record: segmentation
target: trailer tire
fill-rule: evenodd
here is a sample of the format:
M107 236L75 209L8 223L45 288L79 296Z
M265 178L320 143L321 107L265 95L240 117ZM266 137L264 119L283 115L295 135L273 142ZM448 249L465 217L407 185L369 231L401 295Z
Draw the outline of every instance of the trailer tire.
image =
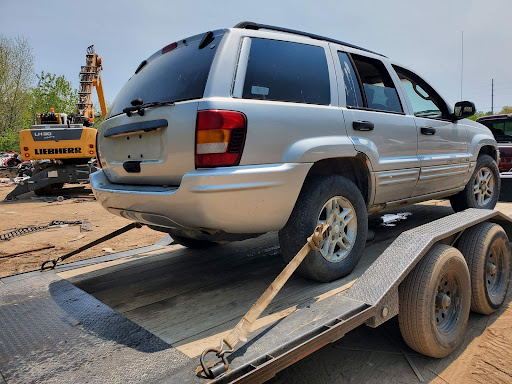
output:
M488 209L494 209L498 201L500 193L501 181L498 167L494 159L488 155L480 155L477 160L477 163L473 174L463 190L455 195L449 196L450 204L455 212L459 212L469 208ZM476 197L481 193L477 188L476 192L474 187L479 188L479 184L482 189L482 191L487 190L486 187L492 188L491 196L487 199L481 201ZM482 176L481 172L490 174L490 180L480 183L478 183L478 178Z
M332 247L327 250L323 247L321 251L311 250L299 267L297 271L302 276L316 281L327 282L341 278L351 273L357 264L365 247L368 228L368 218L366 205L363 197L358 187L348 178L337 175L312 177L308 179L301 191L291 215L286 225L279 233L279 240L283 259L288 263L303 246L318 224L324 220L323 215L327 215L329 203L331 207L339 206L342 210L344 215L340 214L333 228L329 229L328 238ZM342 249L342 245L347 248Z
M466 229L460 238L457 247L466 259L470 273L471 279L471 289L472 293L471 308L472 311L483 314L490 314L496 311L503 303L506 297L510 280L511 258L511 254L508 236L502 227L497 224L488 222L484 222Z
M441 358L447 356L459 345L462 340L469 316L471 301L471 291L469 271L465 260L460 251L453 247L441 244L435 244L409 274L399 288L399 313L398 317L400 330L405 342L414 350L425 355L437 358Z
M193 249L202 249L209 248L220 244L211 241L203 240L199 240L185 237L177 236L171 234L172 239L177 243L188 248Z

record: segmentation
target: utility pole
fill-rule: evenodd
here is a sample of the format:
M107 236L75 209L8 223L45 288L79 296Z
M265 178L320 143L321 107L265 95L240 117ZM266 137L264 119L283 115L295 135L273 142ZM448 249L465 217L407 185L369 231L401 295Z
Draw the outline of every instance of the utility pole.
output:
M493 102L494 98L494 79L492 79L491 86L491 114L494 114L493 108L494 104Z

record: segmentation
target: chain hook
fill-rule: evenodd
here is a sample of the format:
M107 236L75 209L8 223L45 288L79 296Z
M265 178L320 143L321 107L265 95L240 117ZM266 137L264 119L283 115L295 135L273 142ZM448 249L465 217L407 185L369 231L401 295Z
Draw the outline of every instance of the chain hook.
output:
M226 357L227 350L222 350L219 348L208 348L203 351L200 357L200 363L204 373L208 379L212 379L227 371L229 367L229 364ZM211 353L214 352L216 356L221 360L210 368L206 366L205 358L207 354Z

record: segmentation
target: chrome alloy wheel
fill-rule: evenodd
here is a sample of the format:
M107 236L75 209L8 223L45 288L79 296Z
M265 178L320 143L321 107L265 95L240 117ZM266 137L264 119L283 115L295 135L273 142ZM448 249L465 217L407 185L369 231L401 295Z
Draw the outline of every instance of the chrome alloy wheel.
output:
M493 174L490 169L486 167L482 167L478 172L476 176L473 188L473 192L477 203L480 207L486 206L491 200L493 196L495 188L495 179Z
M355 242L357 234L357 219L354 207L346 198L339 196L335 196L326 202L320 212L318 220L318 224L326 223L327 221L332 222L328 230L328 236L322 244L319 252L327 261L335 263L343 261L350 253Z

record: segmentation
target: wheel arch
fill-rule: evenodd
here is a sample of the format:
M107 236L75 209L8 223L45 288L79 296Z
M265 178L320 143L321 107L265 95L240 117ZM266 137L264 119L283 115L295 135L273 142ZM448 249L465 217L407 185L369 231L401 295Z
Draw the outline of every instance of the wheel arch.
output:
M483 154L491 156L496 162L498 162L498 158L496 149L494 146L488 145L482 145L479 150L478 155L479 156L483 155Z
M367 206L371 198L371 191L372 191L370 166L368 158L364 154L360 153L353 157L342 157L322 159L314 163L307 174L305 184L311 177L318 176L323 176L337 174L345 177L354 182L361 192Z
M498 149L497 144L494 138L487 135L481 134L476 134L472 139L470 143L469 152L471 155L471 161L476 161L478 157L483 154L489 154L496 162L498 159L498 155L497 151Z

